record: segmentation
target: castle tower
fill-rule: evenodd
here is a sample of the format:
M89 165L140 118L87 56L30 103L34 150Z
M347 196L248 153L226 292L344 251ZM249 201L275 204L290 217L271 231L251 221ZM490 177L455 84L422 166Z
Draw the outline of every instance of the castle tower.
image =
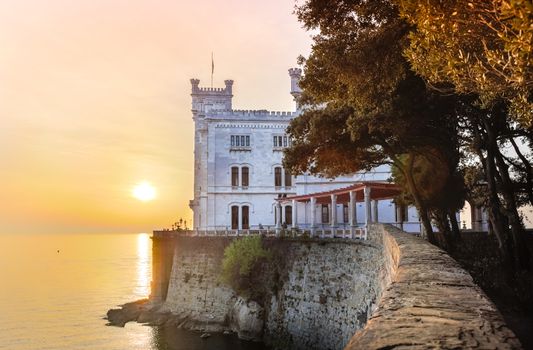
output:
M232 110L232 92L233 80L225 80L225 88L207 88L199 87L200 79L191 79L192 114L195 125L194 158L194 199L190 201L189 205L193 212L193 228L205 227L207 222L207 217L202 217L202 213L207 213L208 166L208 128L205 119L206 113L213 111L228 110Z
M232 92L233 80L225 80L225 88L205 88L199 87L200 79L191 79L192 91L191 95L192 97L192 108L193 112L204 113L214 110L232 110L232 99L233 95Z
M290 92L293 97L295 102L296 102L296 109L299 111L300 107L297 100L298 98L301 94L301 90L299 86L299 82L302 74L302 70L299 68L292 68L288 70L290 78L291 78L291 90Z

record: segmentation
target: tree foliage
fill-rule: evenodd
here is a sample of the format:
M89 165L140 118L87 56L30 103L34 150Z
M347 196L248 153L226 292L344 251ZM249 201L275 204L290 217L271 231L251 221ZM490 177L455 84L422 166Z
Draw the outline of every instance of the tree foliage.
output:
M410 44L404 51L414 70L425 78L434 86L440 89L452 88L455 92L478 95L482 107L489 108L501 100L510 102L510 115L526 127L533 127L533 102L532 98L533 74L532 62L533 58L533 3L529 0L489 0L483 1L461 0L431 0L427 1L407 0L396 0L400 14L413 28L409 36Z
M285 154L285 166L296 173L305 172L333 176L371 168L379 164L389 163L397 170L395 178L405 186L405 198L416 205L430 240L432 231L428 212L445 230L463 200L466 188L459 165L473 166L482 171L491 228L497 237L504 261L518 268L527 268L529 259L525 244L525 234L517 208L527 198L533 199L531 156L516 146L518 140L530 145L533 139L531 124L531 1L513 0L474 2L459 0L432 0L421 2L409 0L309 0L296 8L296 13L306 28L317 30L310 57L301 59L305 74L301 81L303 92L300 102L305 106L304 113L290 124L289 132L295 141ZM513 157L501 149L510 144L517 154Z
M392 164L402 172L406 179L411 196L419 211L431 241L432 229L424 202L420 197L410 168L398 158L406 153L415 156L426 153L428 149L438 150L451 163L457 162L456 135L454 116L454 97L442 96L426 89L424 82L411 71L403 52L408 43L409 26L399 15L395 6L388 1L323 1L313 0L298 8L298 16L308 28L320 29L320 34L316 35L311 55L302 61L305 65L305 75L300 82L304 92L300 102L308 106L304 114L293 120L288 130L293 139L293 146L286 151L284 165L295 173L308 171L312 173L333 176L372 168L380 164Z

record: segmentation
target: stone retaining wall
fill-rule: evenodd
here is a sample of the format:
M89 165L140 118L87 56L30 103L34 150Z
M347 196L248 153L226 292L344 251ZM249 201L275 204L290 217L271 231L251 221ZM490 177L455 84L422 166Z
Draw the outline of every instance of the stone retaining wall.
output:
M402 232L395 228L381 225L373 225L371 230L373 239L378 240L382 237L385 262L383 281L384 288L377 307L364 328L353 336L346 348L350 350L355 349L521 349L520 344L513 332L508 329L496 307L473 281L472 277L454 260L443 251L421 239Z
M174 237L175 247L172 264L166 263L161 265L171 266L171 272L166 280L153 284L163 286L168 285L168 292L158 294L165 295L161 311L168 311L182 319L182 327L213 332L231 330L248 339L261 339L262 332L264 341L282 349L343 349L356 330L361 329L375 306L376 299L380 292L382 250L381 246L372 242L336 239L306 240L278 239L265 239L265 246L276 256L283 259L284 270L281 274L279 284L259 310L257 303L242 300L229 288L223 285L219 279L224 249L235 237L188 237ZM159 274L162 278L166 278L164 274Z

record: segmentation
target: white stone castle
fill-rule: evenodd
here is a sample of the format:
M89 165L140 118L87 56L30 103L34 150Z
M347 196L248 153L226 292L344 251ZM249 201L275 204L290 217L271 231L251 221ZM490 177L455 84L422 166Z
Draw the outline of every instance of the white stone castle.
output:
M192 89L192 112L195 126L194 165L194 199L189 202L194 214L194 230L201 231L242 230L271 230L283 228L294 228L314 230L326 229L332 231L358 227L371 221L395 223L402 222L405 230L420 231L418 216L414 208L397 208L389 197L382 195L378 187L373 198L370 194L371 188L363 190L362 184L385 183L390 176L389 166L383 166L368 172L361 172L331 180L309 175L293 176L282 167L283 149L292 143L285 131L290 121L299 114L298 108L293 112L275 112L264 110L236 110L232 108L232 92L233 80L225 80L225 88L201 88L199 79L191 79ZM288 69L291 81L291 95L296 99L301 91L298 84L302 72L299 68ZM372 209L369 204L372 199Z

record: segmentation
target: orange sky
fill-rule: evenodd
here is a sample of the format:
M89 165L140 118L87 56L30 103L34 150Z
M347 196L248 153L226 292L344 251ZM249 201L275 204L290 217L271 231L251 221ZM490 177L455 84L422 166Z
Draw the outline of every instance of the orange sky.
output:
M294 3L290 0L253 1L239 0L185 1L165 0L4 0L0 2L0 213L0 233L37 232L140 232L168 226L180 216L190 220L188 202L192 197L193 126L190 110L190 78L198 77L203 85L209 84L211 51L215 52L215 85L223 87L223 79L234 78L234 108L290 110L293 106L287 69L295 65L297 55L309 53L310 39L292 13ZM149 181L157 188L158 198L150 202L141 202L131 197L132 186L143 180Z

